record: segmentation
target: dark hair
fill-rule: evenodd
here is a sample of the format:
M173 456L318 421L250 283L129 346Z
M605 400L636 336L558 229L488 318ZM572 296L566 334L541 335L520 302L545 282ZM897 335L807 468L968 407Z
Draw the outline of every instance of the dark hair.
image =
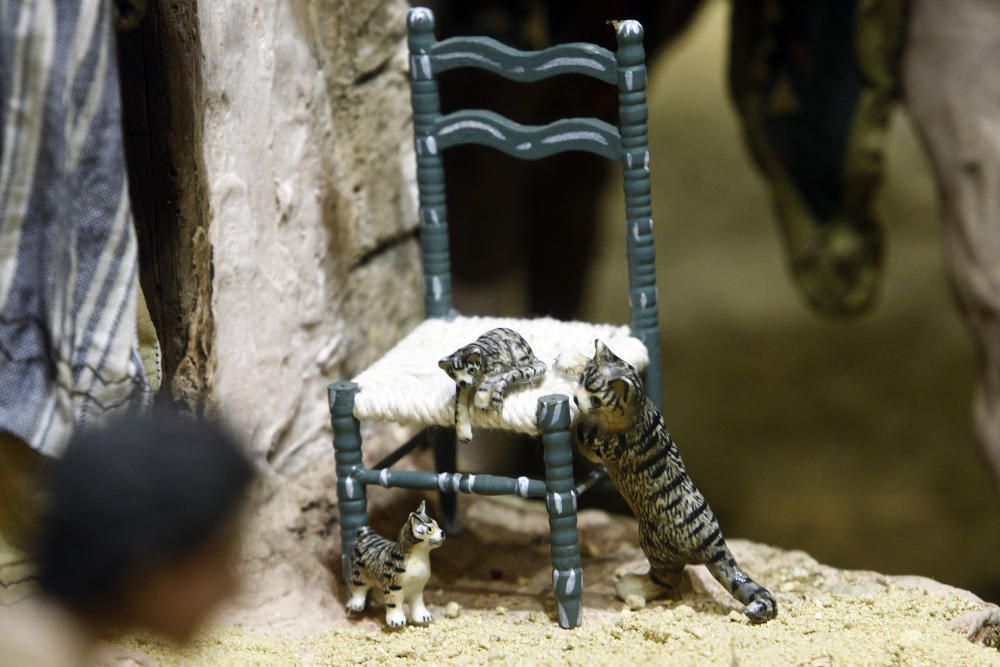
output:
M56 600L81 611L99 611L114 600L131 578L146 568L169 564L204 547L235 517L256 471L230 433L217 424L189 417L165 408L158 408L150 415L121 417L102 427L86 430L72 437L62 458L54 463L49 471L47 507L43 517L37 555L41 589Z

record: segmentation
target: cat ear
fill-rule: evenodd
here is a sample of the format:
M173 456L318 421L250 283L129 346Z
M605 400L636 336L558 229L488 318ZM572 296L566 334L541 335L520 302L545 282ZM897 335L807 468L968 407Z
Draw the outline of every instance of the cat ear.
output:
M628 402L633 387L631 383L622 378L615 378L609 382L609 389L623 402Z
M449 357L445 357L438 361L438 366L443 370L448 371L452 369L453 365L452 359L449 355Z
M426 500L422 500L416 511L416 514L421 515L425 515L426 513Z
M598 339L595 339L595 359L603 361L613 361L616 357L604 343Z

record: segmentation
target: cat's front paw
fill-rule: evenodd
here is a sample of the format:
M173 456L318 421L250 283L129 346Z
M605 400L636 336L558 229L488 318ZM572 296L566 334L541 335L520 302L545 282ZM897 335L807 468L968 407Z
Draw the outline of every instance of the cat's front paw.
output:
M469 443L472 439L472 430L471 425L467 424L463 424L456 427L456 435L458 440L463 443Z
M402 627L406 625L406 618L403 611L394 609L386 613L386 623L389 627L396 628Z
M426 610L419 611L415 613L412 618L412 621L417 624L427 624L433 622L433 616L430 612Z
M485 388L479 388L473 397L473 406L480 410L486 410L490 407L491 401L491 395L489 389Z
M346 602L346 607L349 611L354 612L360 612L364 611L366 603L366 597L352 597Z
M557 357L554 365L556 372L564 376L571 377L579 377L582 373L590 358L579 352L564 352Z

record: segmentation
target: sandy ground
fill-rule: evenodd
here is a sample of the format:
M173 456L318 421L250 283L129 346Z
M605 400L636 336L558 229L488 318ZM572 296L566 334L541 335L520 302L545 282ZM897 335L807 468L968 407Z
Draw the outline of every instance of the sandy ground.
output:
M135 636L121 645L144 656L142 664L183 665L432 664L621 664L626 662L680 665L728 664L805 665L863 664L882 665L1000 665L1000 651L973 644L946 626L954 618L989 607L975 596L922 578L895 578L869 572L844 572L820 564L803 552L786 551L735 539L731 545L741 564L776 594L780 610L777 620L757 626L748 623L737 604L700 567L688 569L693 589L680 600L656 601L633 612L614 597L613 582L616 570L640 571L645 564L637 547L634 522L589 509L580 514L585 580L585 619L582 628L562 631L554 621L546 515L540 503L478 499L466 503L465 530L433 554L434 575L426 590L435 621L429 626L390 631L383 626L381 609L370 610L355 618L344 618L342 607L331 609L331 622L319 632L281 622L271 626L254 623L214 626L184 652ZM444 611L451 601L461 605L457 618L446 618Z

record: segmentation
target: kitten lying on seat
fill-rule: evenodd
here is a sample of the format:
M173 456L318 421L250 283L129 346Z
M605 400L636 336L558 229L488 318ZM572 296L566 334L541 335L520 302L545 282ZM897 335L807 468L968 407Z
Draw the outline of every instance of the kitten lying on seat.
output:
M502 410L505 393L509 384L526 384L541 379L546 371L546 364L536 358L531 348L521 335L508 328L497 328L486 332L474 342L459 349L439 361L439 365L457 384L455 404L455 424L457 437L460 442L469 442L472 437L470 413L470 402L479 410L493 409L498 412Z

